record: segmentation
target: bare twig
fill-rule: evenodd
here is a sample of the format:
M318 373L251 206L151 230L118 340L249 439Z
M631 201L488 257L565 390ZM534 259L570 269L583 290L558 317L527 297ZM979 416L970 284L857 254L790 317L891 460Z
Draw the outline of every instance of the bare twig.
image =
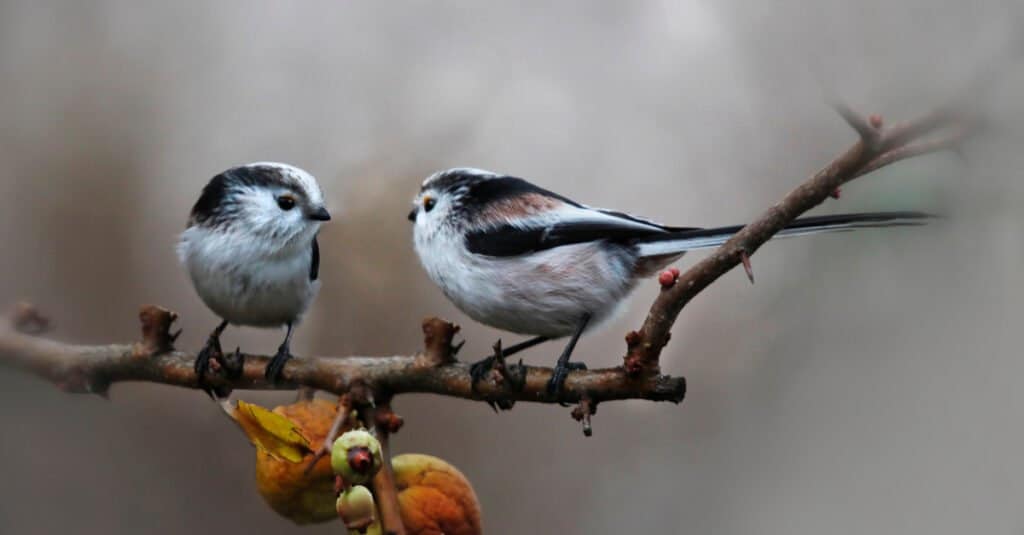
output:
M352 410L352 400L350 394L346 393L339 396L337 403L337 413L331 427L325 437L321 445L307 465L305 469L306 474L310 473L321 458L331 453L333 443L340 433L344 424L348 421Z
M377 437L381 445L381 451L383 459L383 465L375 476L373 481L374 493L381 516L381 524L384 535L405 535L405 529L401 516L398 501L398 493L391 464L389 441L394 414L391 410L389 403L381 403L374 412L375 428Z
M584 395L580 401L570 414L577 421L582 421L582 426L583 434L588 437L592 436L592 430L591 419L592 415L596 414L597 404L588 397Z
M876 115L866 118L855 112L843 102L837 102L832 105L836 111L847 123L852 128L858 133L862 145L869 151L877 151L882 141L882 137L880 132L881 124L881 118Z
M970 131L965 127L953 129L950 133L933 139L924 140L897 146L879 155L865 165L854 178L868 174L882 167L907 159L935 152L958 149L960 145Z
M886 128L880 116L872 116L867 119L840 104L836 109L850 127L858 133L860 139L844 152L731 238L706 258L694 265L670 285L665 285L653 304L641 328L627 335L627 353L624 358L624 367L631 375L639 377L658 373L660 353L668 341L671 328L682 309L698 294L733 267L742 264L752 281L753 275L749 258L758 248L800 215L823 202L830 196L837 196L841 185L853 179L903 159L953 147L965 138L973 124L950 110L941 110ZM937 130L950 130L949 135L931 140L921 139Z
M752 265L751 261L747 252L745 251L741 251L740 256L741 263L749 280L751 284L755 283Z

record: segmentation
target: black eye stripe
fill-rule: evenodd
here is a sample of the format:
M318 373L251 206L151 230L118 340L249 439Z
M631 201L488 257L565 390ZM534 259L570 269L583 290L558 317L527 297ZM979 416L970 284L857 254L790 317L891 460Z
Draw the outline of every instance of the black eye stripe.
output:
M231 168L213 177L206 185L192 209L189 225L197 223L213 225L218 225L228 221L238 211L236 195L242 190L254 188L260 189L265 188L291 194L296 203L308 202L305 190L288 174L273 166L259 165L249 165Z

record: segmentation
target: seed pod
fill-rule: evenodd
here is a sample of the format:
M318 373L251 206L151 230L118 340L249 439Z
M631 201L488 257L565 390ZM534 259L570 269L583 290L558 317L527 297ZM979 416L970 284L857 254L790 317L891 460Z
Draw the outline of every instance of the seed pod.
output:
M374 521L376 509L374 499L369 489L361 485L354 485L340 495L336 502L336 509L340 518L349 530L356 530L363 534Z
M348 485L368 483L383 464L380 444L378 440L365 430L353 430L345 433L336 439L332 446L331 459L331 466L335 473L341 476Z

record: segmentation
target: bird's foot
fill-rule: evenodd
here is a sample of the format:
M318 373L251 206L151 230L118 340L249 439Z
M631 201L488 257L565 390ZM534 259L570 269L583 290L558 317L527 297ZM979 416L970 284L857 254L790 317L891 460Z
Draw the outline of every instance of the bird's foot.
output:
M286 346L281 346L265 369L265 377L269 382L274 384L278 383L281 378L281 375L288 360L292 358L289 348Z
M493 354L478 361L470 366L471 386L472 390L476 393L478 382L492 377L496 385L510 392L520 391L525 385L525 370L521 359L518 364L510 365L505 361L506 354L503 349L499 339L493 346ZM513 408L515 400L501 397L494 399L485 399L489 406L496 412Z
M470 370L471 383L474 389L475 389L477 383L487 378L493 369L497 355L492 354L470 365Z
M218 362L222 359L222 350L219 342L219 338L211 335L208 339L205 345L198 353L194 363L194 370L197 377L197 385L206 392L210 397L216 401L219 393L216 389L209 386L206 382L206 373L211 369L211 361Z
M575 370L587 370L587 365L581 362L568 362L563 365L556 365L553 371L552 376L547 385L546 390L549 395L556 397L561 394L562 389L569 372Z
M495 369L495 365L497 360L497 355L492 355L484 358L470 365L471 389L476 392L478 383L488 378ZM500 410L510 410L515 401L507 400L495 400L487 399L486 402L496 413Z
M240 352L240 347L236 347L234 354L222 355L217 360L225 372L226 378L233 380L239 379L243 375L244 367L245 355Z

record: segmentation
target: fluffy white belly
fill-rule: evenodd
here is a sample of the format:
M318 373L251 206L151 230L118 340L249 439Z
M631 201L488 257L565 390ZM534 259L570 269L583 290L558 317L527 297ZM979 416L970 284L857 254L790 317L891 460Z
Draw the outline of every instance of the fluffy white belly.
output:
M244 259L239 255L233 255L230 248L221 248L198 241L182 240L180 253L199 296L214 313L233 324L261 327L274 327L297 321L306 310L319 289L319 282L309 280L311 252L282 257Z
M426 271L458 308L477 321L501 329L522 334L557 338L572 334L585 314L591 315L588 329L611 317L635 284L631 275L632 257L626 251L596 244L577 244L517 257L489 257L471 254L462 247L444 248L449 254L421 255Z

